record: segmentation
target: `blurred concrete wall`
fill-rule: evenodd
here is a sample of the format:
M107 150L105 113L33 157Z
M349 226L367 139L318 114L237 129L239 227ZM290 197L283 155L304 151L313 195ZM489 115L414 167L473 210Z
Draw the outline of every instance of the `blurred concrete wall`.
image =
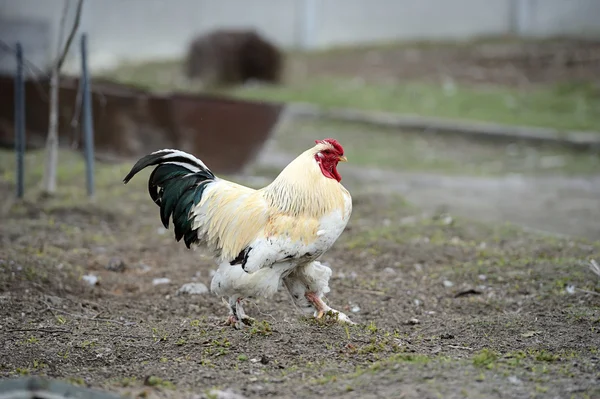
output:
M479 36L501 35L515 33L525 36L583 35L600 37L600 0L309 0L85 0L82 29L89 33L91 56L90 63L93 68L109 67L117 62L181 56L192 36L220 27L250 27L256 29L283 47L321 48L330 46L382 41L422 39L464 39ZM55 51L63 0L0 0L0 40L11 44L18 39L24 42L27 58L41 66ZM0 51L0 69L13 69L12 62ZM78 69L77 51L75 47L68 69ZM74 9L76 0L70 0Z

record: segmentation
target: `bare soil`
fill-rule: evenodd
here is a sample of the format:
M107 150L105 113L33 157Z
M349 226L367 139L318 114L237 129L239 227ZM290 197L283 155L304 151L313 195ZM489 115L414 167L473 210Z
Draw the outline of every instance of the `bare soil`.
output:
M563 397L591 398L600 396L600 278L588 268L587 261L600 258L600 243L542 236L508 225L489 226L443 214L427 214L393 195L354 190L354 212L349 226L333 249L322 258L334 269L328 303L348 313L358 325L349 327L302 318L284 292L269 301L255 300L247 305L247 312L258 319L256 326L240 331L221 325L227 314L225 305L215 295L176 295L179 286L194 281L209 285L214 263L198 251L189 251L161 227L158 210L146 193L146 175L142 174L125 187L120 181L130 165L100 165L98 175L99 192L94 204L84 200L81 176L58 182L62 192L55 198L39 200L32 191L26 202L7 206L0 227L0 378L14 378L24 375L42 375L134 397L219 397L212 389L230 389L247 397L311 397L498 398ZM81 277L90 274L100 278L93 286ZM4 180L2 190L8 196L14 187ZM153 285L156 278L170 278L167 284Z
M291 57L290 62L293 76L346 76L359 77L370 82L388 82L421 80L442 83L452 80L464 84L486 84L519 87L549 83L600 82L600 40L552 39L539 41L487 40L463 43L434 43L395 45L375 47L344 49L319 53L305 57Z

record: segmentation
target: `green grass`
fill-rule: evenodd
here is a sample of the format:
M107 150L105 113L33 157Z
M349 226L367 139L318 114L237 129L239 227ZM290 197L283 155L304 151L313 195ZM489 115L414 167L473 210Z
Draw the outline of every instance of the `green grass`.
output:
M437 85L412 82L385 85L369 83L357 83L349 79L333 78L314 79L299 85L284 87L268 87L242 88L229 92L236 96L249 99L289 102L307 102L326 107L343 107L391 112L396 113L500 123L512 125L527 125L569 130L590 130L600 132L600 90L585 84L576 84L537 88L524 91L509 88L491 87L487 88L457 87L450 89Z
M367 127L363 125L340 122L323 122L304 120L299 120L292 123L282 125L274 138L278 148L293 155L304 150L315 138L334 137L342 142L351 165L357 165L392 170L438 173L446 175L501 176L514 173L530 175L584 175L600 173L600 158L595 151L577 151L550 145L513 144L508 146L486 141L478 141L454 135L424 135L417 132L404 132L400 134L397 129Z

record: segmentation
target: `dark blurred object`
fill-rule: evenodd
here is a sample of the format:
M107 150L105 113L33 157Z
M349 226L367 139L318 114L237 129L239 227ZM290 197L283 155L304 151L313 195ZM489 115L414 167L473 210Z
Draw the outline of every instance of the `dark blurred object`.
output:
M92 81L92 100L94 120L96 158L101 161L120 161L141 156L161 148L175 148L190 152L199 157L217 173L238 173L262 147L268 138L280 115L282 105L216 97L211 95L156 94L134 87L103 80ZM48 81L38 81L26 80L26 149L44 148L48 127ZM59 138L61 147L83 148L80 124L81 114L77 96L79 78L63 76L60 83ZM14 149L14 108L13 99L14 89L12 77L0 76L0 147Z
M193 40L189 47L186 63L186 76L190 79L199 79L208 87L213 87L243 84L253 80L275 84L280 83L284 59L282 52L273 44L268 41L253 30L216 30L205 35L201 35Z

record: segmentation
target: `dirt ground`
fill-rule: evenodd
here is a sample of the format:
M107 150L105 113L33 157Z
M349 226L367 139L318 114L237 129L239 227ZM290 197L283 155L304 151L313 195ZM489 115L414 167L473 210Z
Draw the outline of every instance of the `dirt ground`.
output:
M493 85L525 87L536 84L585 82L600 83L600 40L550 39L540 41L486 40L462 43L411 43L401 46L395 45L346 50L342 49L306 56L293 56L289 58L291 76L355 76L373 82L387 82L423 80L442 84L450 80L464 84L489 84Z
M348 327L302 318L284 292L269 301L253 300L246 309L259 323L241 332L220 324L228 315L222 300L211 294L177 295L177 291L184 283L197 282L209 285L214 263L199 252L186 250L183 244L174 242L172 231L162 229L157 208L146 193L147 172L141 174L125 187L120 181L131 165L98 165L98 195L93 204L83 197L83 166L79 157L61 157L60 195L53 199L38 200L32 187L24 204L11 204L8 198L14 186L8 182L9 168L2 171L3 210L0 237L0 378L14 378L25 375L42 375L133 397L220 397L218 391L232 390L246 397L304 397L503 398L558 397L591 398L600 396L600 278L587 266L590 259L600 260L600 243L538 235L507 224L488 225L444 214L426 213L395 195L353 189L354 211L349 226L335 246L321 259L334 269L328 303L350 315L359 325ZM28 165L39 165L40 154L28 154ZM82 278L90 274L99 278L93 286ZM341 166L342 176L352 177ZM167 277L167 283L152 284Z

